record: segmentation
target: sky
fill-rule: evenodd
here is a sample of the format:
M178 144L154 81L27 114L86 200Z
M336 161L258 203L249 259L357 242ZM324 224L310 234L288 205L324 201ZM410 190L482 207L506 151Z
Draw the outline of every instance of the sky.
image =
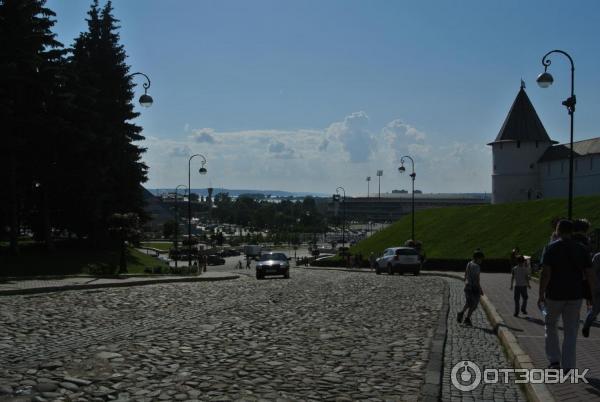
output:
M198 176L199 159L193 161L192 188L215 187L332 193L341 185L350 196L367 194L367 176L371 176L370 191L377 191L376 171L382 169L381 192L410 188L410 177L397 171L402 156L409 155L415 160L416 188L426 192L491 192L492 154L488 143L494 140L524 79L527 92L552 140L568 142L569 118L561 103L570 93L569 61L561 55L553 55L550 70L556 81L550 89L539 89L534 80L542 70L541 57L553 48L567 51L575 59L577 107L575 122L575 140L600 136L597 119L600 108L600 1L520 1L286 0L114 0L115 16L121 21L120 35L132 70L147 73L153 81L148 92L155 100L151 108L136 107L142 114L135 122L144 128L144 160L149 167L147 188L170 188L187 183L188 157L195 152L206 156L208 175ZM85 19L91 0L49 0L46 5L57 13L55 29L59 40L68 46L86 26ZM139 80L137 94L144 93Z

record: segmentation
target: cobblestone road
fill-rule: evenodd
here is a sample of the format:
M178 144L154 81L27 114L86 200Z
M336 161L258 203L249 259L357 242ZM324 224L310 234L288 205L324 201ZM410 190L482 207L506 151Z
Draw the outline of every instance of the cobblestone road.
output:
M56 400L278 400L417 400L424 380L430 340L442 308L445 280L433 277L381 276L340 272L293 270L291 280L276 279L261 281L248 277L226 282L153 285L141 287L68 292L3 298L0 307L0 400L21 395L21 399Z
M464 305L464 283L455 279L446 279L450 287L450 306L447 330L447 339L444 360L444 370L442 380L442 401L527 401L518 385L514 383L514 376L511 374L509 383L487 384L483 383L471 391L461 391L452 385L451 378L451 373L453 366L462 361L471 361L477 365L481 371L488 368L496 369L503 368L513 368L507 360L498 339L491 326L481 306L475 311L472 317L473 327L468 327L456 322L456 314Z

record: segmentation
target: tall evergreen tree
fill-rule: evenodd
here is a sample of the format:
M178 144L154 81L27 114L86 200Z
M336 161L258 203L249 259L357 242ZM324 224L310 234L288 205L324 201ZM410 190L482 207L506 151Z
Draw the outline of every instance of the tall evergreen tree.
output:
M22 221L36 222L40 220L44 239L50 244L51 182L48 177L56 161L52 146L56 145L54 132L46 129L56 123L54 116L49 110L57 105L60 71L63 60L62 46L51 31L55 14L45 6L45 0L0 0L0 119L3 128L2 145L0 149L0 179L9 185L5 196L0 198L1 207L5 211L4 218L10 229L10 245L13 253L18 253L18 235ZM31 209L40 211L37 221L30 213Z
M76 98L80 100L87 99L88 111L79 117L89 135L86 160L82 162L82 172L86 181L84 193L91 208L86 221L91 229L90 235L98 244L108 239L109 218L115 213L136 213L143 216L143 202L141 185L146 179L147 166L140 160L144 149L134 143L143 139L140 127L130 122L139 115L133 109L133 85L126 62L126 54L123 46L119 43L118 22L112 14L113 9L110 1L100 10L97 0L94 0L88 13L88 31L81 34L75 41L71 63L72 69L77 78Z

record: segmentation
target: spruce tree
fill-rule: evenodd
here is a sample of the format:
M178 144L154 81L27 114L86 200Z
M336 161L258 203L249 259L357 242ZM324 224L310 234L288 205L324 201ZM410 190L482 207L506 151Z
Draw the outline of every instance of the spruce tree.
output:
M46 129L54 122L53 114L47 109L56 105L59 72L62 65L63 52L51 29L55 22L52 18L56 15L45 6L45 0L0 0L0 117L3 127L0 174L3 183L8 183L7 195L0 199L10 233L10 248L13 253L18 253L18 238L21 222L28 222L33 229L40 220L44 239L50 244L50 217L52 193L52 184L48 177L56 161L54 153L54 134ZM31 214L31 210L40 211L37 219Z
M112 5L110 1L100 10L97 0L94 0L88 13L88 30L80 35L75 41L71 63L72 72L77 78L76 99L86 100L86 111L80 115L79 122L88 137L86 157L82 164L82 174L86 177L85 192L90 209L86 221L90 229L90 237L99 245L108 240L109 218L116 213L135 213L143 217L143 202L141 188L141 183L145 181L147 168L141 161L141 156L144 150L134 143L143 139L140 127L131 122L139 115L133 109L133 85L126 62L126 53L119 41L117 21L112 14Z

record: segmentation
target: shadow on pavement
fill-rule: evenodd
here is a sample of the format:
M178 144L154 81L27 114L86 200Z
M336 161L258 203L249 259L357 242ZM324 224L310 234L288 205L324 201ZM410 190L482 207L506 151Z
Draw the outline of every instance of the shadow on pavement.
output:
M592 378L587 380L589 381L588 387L586 387L586 391L587 391L591 394L597 397L600 397L600 379L596 378Z

